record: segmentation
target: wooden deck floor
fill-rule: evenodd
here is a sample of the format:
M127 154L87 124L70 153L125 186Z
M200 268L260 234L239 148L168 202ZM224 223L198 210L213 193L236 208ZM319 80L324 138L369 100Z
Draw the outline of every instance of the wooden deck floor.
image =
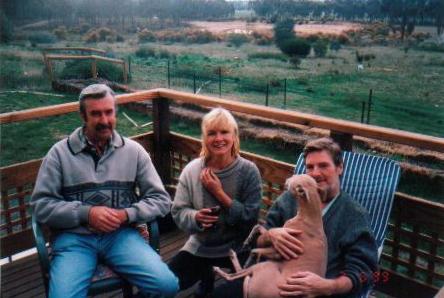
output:
M45 297L45 292L41 273L38 261L37 254L32 255L27 257L1 266L1 297L5 298L14 297L20 298L41 297ZM186 235L182 232L177 230L161 235L160 244L161 257L166 261L172 258L178 249L182 247L186 240ZM116 291L103 295L95 296L97 297L122 297L121 291ZM178 295L178 298L188 297L193 292L193 288Z
M41 273L38 261L37 255L35 254L14 262L1 266L1 298L8 298L13 297L22 298L45 297L45 292ZM164 261L168 262L183 245L187 238L186 234L179 230L175 230L161 235L160 246L161 255ZM94 296L101 298L119 298L123 296L120 290L102 295ZM192 297L196 288L191 288L186 291L184 291L177 295L176 298L183 298ZM379 293L372 293L371 297L385 298L390 296L383 295Z

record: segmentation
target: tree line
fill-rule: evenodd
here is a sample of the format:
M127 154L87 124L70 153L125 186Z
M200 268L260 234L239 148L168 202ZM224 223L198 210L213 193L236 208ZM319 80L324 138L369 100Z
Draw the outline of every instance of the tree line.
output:
M21 24L38 20L61 20L67 24L78 23L80 19L84 19L91 23L96 23L100 20L107 20L123 22L133 22L135 17L149 18L153 17L164 18L168 18L177 20L226 18L234 15L234 8L233 4L224 0L124 0L126 1L118 0L16 0L12 1L2 0L0 8L8 19L14 23Z
M280 18L292 16L308 16L318 18L325 18L332 17L336 19L351 20L387 20L390 25L399 26L403 38L408 29L413 31L414 25L419 24L436 25L438 35L442 34L444 27L444 0L327 0L322 2L318 1L302 0L257 0L249 2L252 8L258 16L264 17L275 23Z

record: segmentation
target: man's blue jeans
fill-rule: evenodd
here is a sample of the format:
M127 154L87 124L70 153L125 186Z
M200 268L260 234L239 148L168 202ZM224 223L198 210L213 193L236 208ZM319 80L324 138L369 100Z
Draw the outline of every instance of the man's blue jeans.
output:
M53 243L53 258L51 262L49 294L49 298L86 297L91 279L94 273L99 259L138 288L142 293L152 293L164 297L174 297L178 289L178 280L159 256L145 241L134 228L124 227L111 233L86 235L71 233L62 233L58 235Z

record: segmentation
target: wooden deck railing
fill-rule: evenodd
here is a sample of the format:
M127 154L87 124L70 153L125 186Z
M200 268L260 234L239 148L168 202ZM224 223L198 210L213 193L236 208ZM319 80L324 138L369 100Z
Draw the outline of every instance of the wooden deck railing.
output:
M223 106L231 110L296 123L331 129L333 137L339 137L345 145L353 141L353 134L368 137L444 152L444 139L354 123L289 111L285 111L248 104L216 99L208 97L192 95L164 89L159 89L118 96L119 103L147 100L153 100L154 132L134 137L138 141L152 154L155 165L168 189L173 190L177 182L177 178L182 169L200 150L200 141L169 132L168 99L185 101L207 106ZM382 257L382 271L376 288L395 297L431 297L444 283L444 205L397 193ZM1 181L1 201L2 205L0 230L1 236L1 252L2 258L34 246L29 226L30 222L29 199L41 160L34 160L0 169ZM293 165L277 161L253 154L243 152L244 157L254 161L260 170L263 178L263 216L273 201L283 190L284 181L293 171ZM5 114L0 115L0 123L16 122L72 112L78 109L77 102L55 106Z

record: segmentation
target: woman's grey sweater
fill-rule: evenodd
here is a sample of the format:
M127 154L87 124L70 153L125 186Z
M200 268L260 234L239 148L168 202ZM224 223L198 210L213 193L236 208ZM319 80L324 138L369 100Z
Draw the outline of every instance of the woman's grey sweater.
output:
M212 228L204 229L196 223L195 216L199 209L221 205L215 197L205 189L200 179L200 173L205 167L203 158L198 158L190 162L183 170L180 176L172 208L172 216L178 227L191 235L182 249L196 256L213 258L228 256L229 248L239 251L244 240L253 226L257 223L259 212L261 196L261 179L259 171L255 164L241 157L237 157L233 163L223 170L214 172L220 180L225 193L234 201L229 209L222 208L218 221Z

